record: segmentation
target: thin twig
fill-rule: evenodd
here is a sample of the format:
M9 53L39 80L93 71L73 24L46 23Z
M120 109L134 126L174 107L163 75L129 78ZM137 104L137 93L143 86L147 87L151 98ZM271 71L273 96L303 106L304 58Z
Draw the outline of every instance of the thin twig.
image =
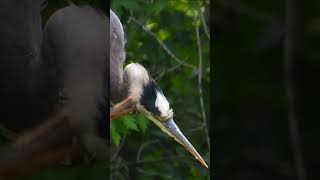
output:
M157 76L156 76L155 80L158 80L163 77L166 73L170 73L174 71L182 66L181 64L178 64L174 66L166 70L165 70L162 72ZM190 54L184 59L187 60L190 58ZM191 49L190 53L194 52L192 50Z
M181 64L177 64L177 65L173 67L163 71L155 78L155 80L159 80L161 78L167 73L169 73L175 70L181 66Z
M143 150L148 146L159 142L159 140L151 140L153 141L149 141L147 142L142 144L139 148L137 153L136 162L140 161L140 158Z
M206 114L205 115L205 110L203 98L202 80L203 63L202 54L201 42L199 32L199 28L196 22L198 19L198 17L196 17L194 18L195 24L195 28L197 41L199 61L198 70L198 79L199 93L199 97L201 110L203 121L203 123L205 127L205 131L206 139L208 147L209 152L210 150L210 142L208 130Z
M210 35L207 24L206 23L204 16L201 10L201 6L199 12L200 12L200 16L202 23L204 31L209 40L210 40Z
M167 156L169 157L165 157L153 160L143 160L132 162L128 162L127 161L126 166L138 166L148 164L156 163L170 160L179 159L190 159L189 157L181 156ZM112 171L116 171L120 169L122 169L121 165L120 167L117 167L110 170Z
M295 101L295 93L293 77L293 66L295 42L294 40L295 16L294 18L295 8L295 0L286 0L286 19L284 47L284 74L286 86L286 90L288 105L288 120L291 140L294 158L296 171L296 175L298 180L306 180L306 174L303 155L301 145L301 139L299 131L299 126L298 120L296 116Z
M192 68L197 68L194 65L187 63L184 61L183 61L176 56L164 43L164 42L157 37L154 33L140 22L133 16L131 15L128 20L128 25L131 21L138 25L147 33L156 40L159 44L170 57L178 63L184 66Z
M189 130L188 129L188 133L192 133L191 132L203 130L203 128L206 128L205 124L202 123L200 126L193 128Z
M126 137L126 135L124 135L123 138L122 138L120 143L119 146L116 146L116 151L112 157L111 156L110 162L112 162L116 160L122 147L123 147Z
M160 172L162 171L151 171L147 169L147 170L142 169L144 168L137 167L136 170L137 168L137 172L138 172L144 176L150 176L148 177L152 176L157 178L158 179L171 179L173 178L169 175L167 175L163 173Z

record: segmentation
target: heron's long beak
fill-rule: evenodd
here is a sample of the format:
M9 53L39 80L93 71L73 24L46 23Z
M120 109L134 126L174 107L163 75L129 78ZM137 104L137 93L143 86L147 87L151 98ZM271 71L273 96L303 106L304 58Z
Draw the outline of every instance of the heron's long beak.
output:
M162 131L166 133L170 136L172 137L186 149L203 165L208 168L208 167L204 160L203 159L195 149L193 146L183 134L175 123L173 119L169 119L164 121L163 120L159 120L155 117L149 112L145 109L144 108L140 108L147 116L150 120L154 122ZM110 120L112 120L120 116L127 114L136 110L136 108L130 96L118 104L117 104L112 107L110 113Z
M129 114L130 113L134 111L135 111L135 107L133 103L132 98L129 96L124 100L119 103L118 103L111 108L110 113L110 121L119 117L123 115Z
M172 137L186 149L203 165L208 168L208 167L204 160L203 159L195 149L193 146L183 134L175 123L173 119L166 120L164 121L160 121L153 117L148 116L157 126L161 128L161 130L165 132L170 136Z

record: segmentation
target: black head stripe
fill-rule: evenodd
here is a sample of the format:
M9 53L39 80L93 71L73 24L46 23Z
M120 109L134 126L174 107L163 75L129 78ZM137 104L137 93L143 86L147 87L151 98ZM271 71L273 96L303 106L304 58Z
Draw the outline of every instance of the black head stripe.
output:
M163 93L162 92L161 90L154 80L150 80L143 88L143 91L141 96L140 103L143 107L154 115L158 116L162 115L161 114L159 110L155 105L155 103L157 96L157 92Z

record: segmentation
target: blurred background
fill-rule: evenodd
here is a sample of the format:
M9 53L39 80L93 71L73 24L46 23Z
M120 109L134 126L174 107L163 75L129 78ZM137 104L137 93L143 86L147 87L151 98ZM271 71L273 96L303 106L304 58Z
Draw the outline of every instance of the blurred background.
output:
M210 118L210 2L206 0L194 0L190 1L182 0L113 0L110 7L118 16L123 24L127 39L126 47L127 55L126 63L135 62L141 63L149 71L151 76L158 82L174 111L174 118L181 130L210 166L210 151L209 146L210 136L209 132ZM186 180L197 179L210 179L209 169L204 167L180 145L162 131L142 115L138 114L121 117L111 122L111 142L110 173L111 179L137 179L141 180L162 179ZM201 56L199 59L199 48Z
M320 89L318 84L319 78L320 56L319 52L320 24L320 1L296 1L295 5L291 7L293 1L279 1L275 0L261 1L247 0L243 1L235 0L219 0L214 2L213 19L214 23L212 52L213 66L213 116L214 124L212 129L214 140L213 156L215 177L221 180L254 180L319 179L320 146L318 141L319 121L318 103L320 99L318 94ZM289 20L294 24L292 28L286 30L286 10L294 11ZM294 101L290 102L287 98L287 91L288 83L293 85L289 92L293 92ZM288 64L286 53L289 46L293 46L290 53L293 57ZM296 159L302 157L303 162L296 169ZM291 119L296 119L296 126L292 124ZM292 115L288 121L288 109ZM298 143L293 147L294 138ZM298 148L301 154L294 152ZM304 171L304 177L300 173ZM290 37L291 32L295 34Z
M33 172L29 176L18 178L24 180L89 180L87 179L96 180L104 180L108 178L108 168L104 163L103 165L95 163L87 162L76 162L72 165L63 166L62 162L57 164L42 168ZM41 5L42 25L43 29L47 21L53 13L60 9L69 5L69 2L71 2L78 5L83 4L87 4L104 9L107 14L108 10L107 7L104 7L103 4L107 4L106 2L102 2L99 0L43 0ZM14 139L17 134L9 129L5 128L0 120L0 144L2 149L3 145L9 143ZM19 12L15 12L19 15L24 16Z

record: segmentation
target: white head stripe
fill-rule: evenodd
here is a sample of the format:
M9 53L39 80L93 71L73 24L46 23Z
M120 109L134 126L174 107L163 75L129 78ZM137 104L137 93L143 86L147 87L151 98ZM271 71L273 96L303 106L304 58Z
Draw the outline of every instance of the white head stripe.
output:
M157 91L156 99L155 101L155 105L158 109L163 117L166 116L167 116L168 112L170 111L170 107L168 102L164 95L161 93Z

